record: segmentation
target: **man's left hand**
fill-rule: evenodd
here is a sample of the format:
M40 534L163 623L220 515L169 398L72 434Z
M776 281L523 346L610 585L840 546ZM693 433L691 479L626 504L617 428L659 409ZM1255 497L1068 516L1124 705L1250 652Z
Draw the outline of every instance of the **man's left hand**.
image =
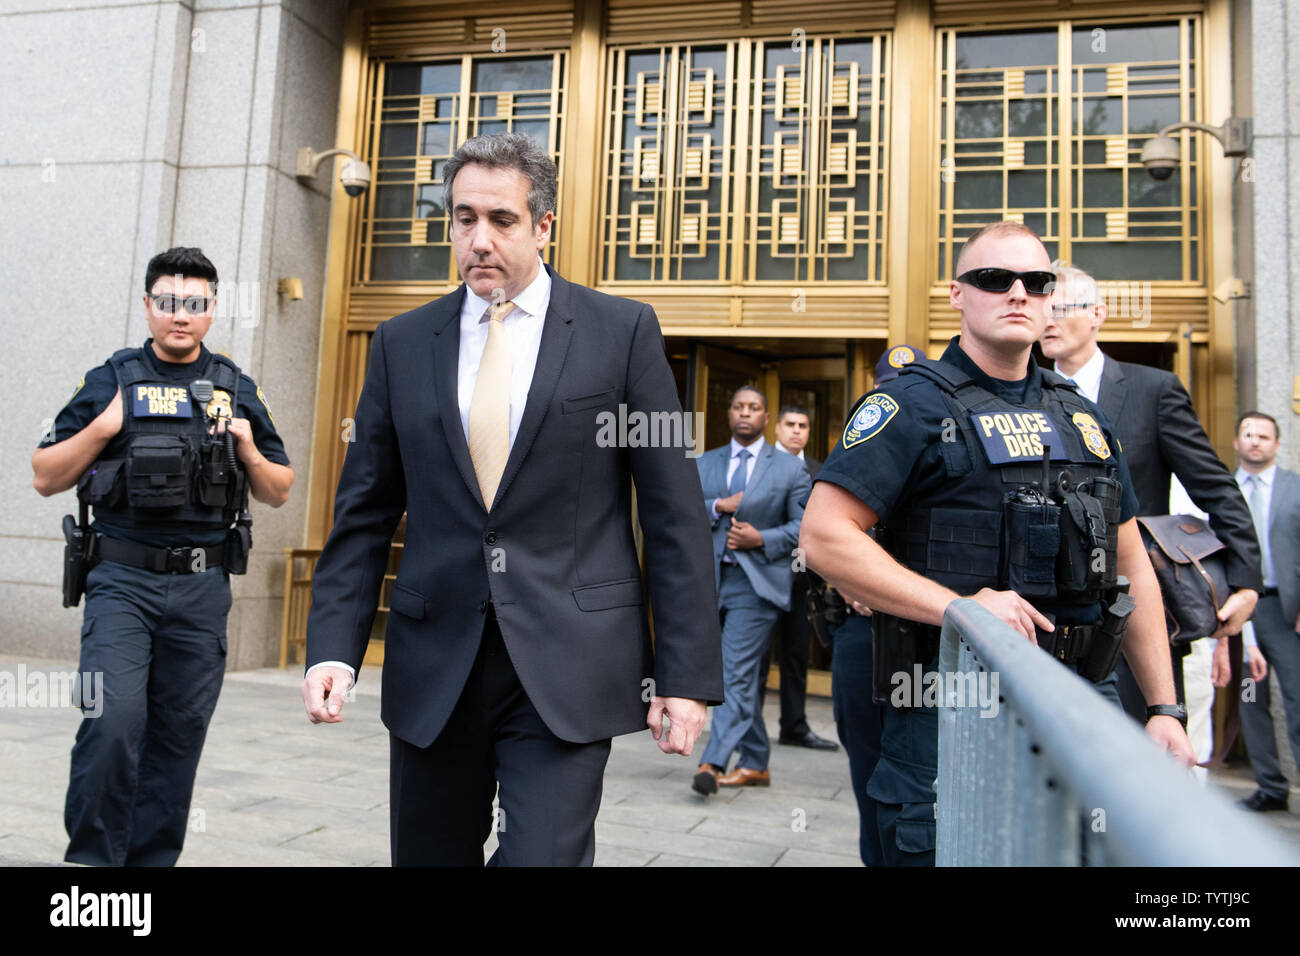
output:
M732 526L728 529L727 548L734 550L750 550L763 547L762 533L751 524L732 517Z
M1148 721L1145 729L1149 737L1166 751L1181 765L1188 768L1196 766L1197 758L1184 729L1176 718L1169 716L1155 716Z
M1253 614L1259 595L1253 589L1243 588L1230 595L1218 612L1218 619L1223 622L1211 637L1216 639L1239 633L1246 622Z
M676 753L689 756L704 727L707 711L705 701L682 698L654 696L652 700L646 722L663 753ZM662 725L664 715L669 718L669 727L666 735Z

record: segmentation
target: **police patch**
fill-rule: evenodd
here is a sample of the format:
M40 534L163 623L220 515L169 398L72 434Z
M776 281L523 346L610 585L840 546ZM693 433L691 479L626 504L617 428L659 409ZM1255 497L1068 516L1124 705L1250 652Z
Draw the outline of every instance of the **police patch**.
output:
M72 401L85 385L85 376L83 375L76 387L75 387L65 403L66 405Z
M271 423L274 428L276 424L262 389L259 384L256 391L256 395L263 405L268 417Z
M1063 445L1053 421L1045 410L1008 408L1003 411L972 412L971 422L990 463L994 465L1041 460L1045 448L1050 448L1052 457L1059 458L1064 457Z
M891 366L897 368L901 368L915 361L915 353L909 346L901 345L890 350L888 354L888 361Z
M1099 425L1091 415L1085 412L1076 412L1072 417L1073 422L1080 432L1087 450L1100 459L1104 460L1111 457L1111 453L1103 433Z
M210 418L234 418L233 411L231 404L231 396L224 390L217 389L213 391L212 397L205 406L205 415Z
M188 387L162 384L137 384L130 387L133 415L139 417L159 417L188 418L192 417L192 408Z
M842 441L843 447L847 449L866 441L881 431L897 412L900 406L894 399L884 393L874 393L867 396L845 428Z

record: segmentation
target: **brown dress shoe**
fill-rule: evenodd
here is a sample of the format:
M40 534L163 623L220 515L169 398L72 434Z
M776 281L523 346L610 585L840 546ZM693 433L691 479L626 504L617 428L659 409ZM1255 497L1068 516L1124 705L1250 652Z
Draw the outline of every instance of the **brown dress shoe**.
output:
M710 764L702 763L697 770L692 783L692 789L701 794L707 796L717 792L718 786L718 768Z
M734 787L741 786L770 786L771 781L770 770L766 769L761 771L738 767L728 774L718 777L717 782L720 786Z

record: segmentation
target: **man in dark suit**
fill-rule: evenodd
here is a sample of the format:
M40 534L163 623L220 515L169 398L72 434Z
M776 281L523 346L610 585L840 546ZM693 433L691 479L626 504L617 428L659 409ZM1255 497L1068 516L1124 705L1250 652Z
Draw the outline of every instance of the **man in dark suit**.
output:
M767 422L766 398L756 388L745 386L734 392L728 414L733 437L729 444L709 451L697 459L705 513L713 527L713 573L718 595L717 611L722 623L722 647L725 700L713 713L710 736L692 785L696 791L709 796L720 786L768 786L770 746L760 706L761 663L779 613L790 608L794 554L804 507L812 486L807 472L798 460L766 443L762 434ZM733 752L739 755L731 773L724 772Z
M813 573L805 569L794 571L790 610L781 613L773 636L780 673L780 729L778 742L783 745L795 745L820 750L837 751L838 744L813 733L806 720L806 689L812 628L807 615L808 594L813 582ZM810 433L810 415L806 408L796 405L781 406L775 429L776 447L802 461L810 479L814 479L822 463L805 452ZM770 650L764 658L760 673L760 710L763 704L765 684L772 654Z
M1053 263L1058 279L1041 345L1044 356L1055 361L1055 371L1073 381L1080 392L1099 405L1113 423L1127 459L1141 515L1168 515L1171 473L1177 476L1193 502L1210 516L1210 525L1228 550L1228 582L1233 591L1218 613L1222 624L1212 637L1223 640L1239 632L1254 610L1261 588L1259 551L1249 510L1231 473L1216 454L1179 379L1170 372L1143 365L1114 361L1097 347L1098 332L1109 311L1094 279L1085 272L1059 262ZM1120 696L1128 713L1145 723L1145 700L1123 656L1118 667Z
M1288 810L1289 784L1280 770L1266 669L1273 667L1281 692L1288 740L1295 759L1300 765L1300 475L1276 465L1279 440L1277 421L1270 415L1252 411L1241 415L1233 445L1239 461L1236 477L1250 506L1261 548L1263 589L1253 623L1259 649L1250 648L1254 694L1244 694L1241 709L1242 728L1259 789L1241 802L1248 810ZM1263 664L1256 659L1262 653Z
M504 134L468 140L443 171L452 245L464 284L457 291L378 326L336 499L334 527L315 568L303 698L312 722L336 722L369 640L393 530L405 510L408 529L386 634L381 717L390 732L390 824L394 865L481 865L496 793L499 848L490 863L504 865L590 865L594 855L594 825L611 738L649 725L663 752L690 754L705 721L707 704L721 699L721 658L707 523L699 511L700 483L684 447L643 440L644 428L617 435L613 422L670 421L682 412L653 309L569 283L539 261L554 219L557 171L545 151L525 135ZM630 514L634 481L656 629L652 648Z

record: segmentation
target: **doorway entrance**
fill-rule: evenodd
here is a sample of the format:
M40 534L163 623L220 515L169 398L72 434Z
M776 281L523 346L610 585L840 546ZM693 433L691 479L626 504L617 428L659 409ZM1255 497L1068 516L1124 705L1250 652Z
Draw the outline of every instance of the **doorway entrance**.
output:
M756 386L767 398L769 415L764 440L776 443L775 429L781 407L792 404L807 410L811 431L804 455L821 463L839 438L849 405L859 394L853 390L864 366L872 367L884 343L840 339L784 338L700 338L672 337L666 341L684 409L704 413L704 451L727 444L731 437L727 413L733 393L742 386ZM823 696L830 696L830 651L813 638L809 653L808 692ZM768 687L773 690L779 688L779 672L775 666L769 670Z

